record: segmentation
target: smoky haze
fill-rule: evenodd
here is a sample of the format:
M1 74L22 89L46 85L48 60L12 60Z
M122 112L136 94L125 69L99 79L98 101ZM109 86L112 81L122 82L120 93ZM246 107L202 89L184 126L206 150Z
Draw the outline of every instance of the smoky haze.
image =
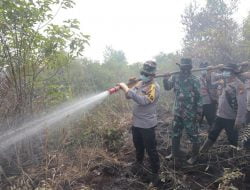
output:
M159 0L135 0L137 1L129 0L125 1L119 0L109 0L105 1L93 0L76 0L76 6L71 10L67 10L67 14L62 10L58 15L55 20L57 22L67 18L77 18L81 23L81 29L83 33L91 35L90 46L86 48L85 55L90 58L96 60L103 60L103 53L106 46L111 46L115 49L119 49L124 51L129 63L142 62L152 58L160 52L168 53L181 50L184 33L183 27L181 23L181 15L183 14L185 7L195 1L189 0L177 0L173 1ZM238 11L233 15L240 25L247 14L250 8L250 4L248 0L240 0ZM205 5L205 0L196 1L202 5Z

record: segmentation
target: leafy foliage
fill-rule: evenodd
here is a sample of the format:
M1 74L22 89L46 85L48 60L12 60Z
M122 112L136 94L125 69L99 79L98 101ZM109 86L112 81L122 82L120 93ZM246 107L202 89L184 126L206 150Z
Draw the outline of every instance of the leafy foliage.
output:
M184 47L183 52L185 56L192 57L196 62L207 61L213 64L219 64L224 63L233 62L237 61L236 56L234 52L237 46L238 37L238 31L239 29L237 23L233 19L233 14L236 10L238 1L236 0L231 0L227 4L225 0L206 0L206 6L202 7L194 1L194 3L192 3L187 7L183 16L182 17L182 23L184 26L186 33L184 40Z
M73 57L81 55L84 49L84 45L88 43L88 36L82 34L79 30L79 22L75 19L64 21L63 25L57 25L52 23L54 16L52 10L52 6L59 6L58 10L72 8L75 3L71 0L29 0L16 0L12 1L6 0L2 0L0 4L0 60L1 66L9 66L9 80L12 86L15 90L15 96L16 106L20 113L24 112L28 107L30 111L32 111L33 99L35 95L35 89L38 81L41 80L40 76L44 73L48 74L51 70L56 70L60 67L67 65Z

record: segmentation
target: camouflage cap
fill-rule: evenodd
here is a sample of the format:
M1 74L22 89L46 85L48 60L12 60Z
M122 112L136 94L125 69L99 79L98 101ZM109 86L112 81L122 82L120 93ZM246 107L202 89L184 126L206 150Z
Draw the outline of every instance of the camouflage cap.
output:
M192 67L192 59L188 58L181 58L181 62L180 65L182 66L187 65L191 65Z
M141 71L142 73L150 75L154 75L156 71L156 67L157 65L155 61L146 61L143 65L143 67Z

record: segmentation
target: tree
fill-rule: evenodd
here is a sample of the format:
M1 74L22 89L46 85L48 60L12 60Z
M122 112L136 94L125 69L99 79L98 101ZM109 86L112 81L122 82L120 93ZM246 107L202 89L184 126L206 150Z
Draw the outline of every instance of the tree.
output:
M238 37L239 30L238 26L232 17L234 12L237 7L238 0L230 0L228 4L223 0L207 0L206 6L204 7L199 6L196 2L190 4L186 9L184 15L182 15L182 23L184 26L186 33L184 39L184 43L183 54L186 56L192 57L196 62L207 61L214 64L233 62L237 61L234 51L236 48Z
M128 63L124 52L120 50L116 50L111 47L106 47L106 48L104 52L104 61L102 65L103 72L106 74L105 77L108 77L110 83L112 82L114 86L117 82L128 80L128 69L127 65ZM115 78L116 80L116 81L114 80Z
M125 56L124 52L120 50L116 50L109 46L107 47L106 48L104 52L104 64L111 65L116 65L120 66L123 65L127 65L128 63Z
M248 15L248 16L245 20L243 26L243 39L249 42L250 42L250 11Z
M238 54L240 55L238 56L241 62L242 61L250 60L250 13L249 11L248 17L244 20L242 30L242 38L239 43Z
M176 64L177 63L180 61L180 56L178 52L175 54L172 53L166 54L162 52L160 53L154 57L155 60L157 64L157 70L161 73L172 72L170 71L178 70L178 68Z
M61 25L57 25L52 23L54 16L52 10L52 6L59 6L58 10L72 8L75 3L71 0L15 0L11 1L7 0L1 0L0 5L0 66L9 66L9 79L13 88L15 89L16 109L19 113L26 111L28 107L31 112L34 95L34 90L36 82L43 72L47 70L52 70L70 62L71 59L79 55L83 52L85 44L88 43L88 36L82 34L79 30L79 23L76 19L67 20ZM62 59L65 61L57 61Z

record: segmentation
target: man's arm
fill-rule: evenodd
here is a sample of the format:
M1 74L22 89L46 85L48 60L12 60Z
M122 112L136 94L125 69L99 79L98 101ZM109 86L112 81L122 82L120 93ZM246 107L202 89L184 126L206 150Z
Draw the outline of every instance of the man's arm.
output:
M157 97L158 99L159 94L159 90L156 86L155 84L151 84L149 88L145 95L140 95L136 93L136 92L132 90L128 90L127 94L125 95L129 98L133 99L137 104L142 105L147 105L154 102Z

